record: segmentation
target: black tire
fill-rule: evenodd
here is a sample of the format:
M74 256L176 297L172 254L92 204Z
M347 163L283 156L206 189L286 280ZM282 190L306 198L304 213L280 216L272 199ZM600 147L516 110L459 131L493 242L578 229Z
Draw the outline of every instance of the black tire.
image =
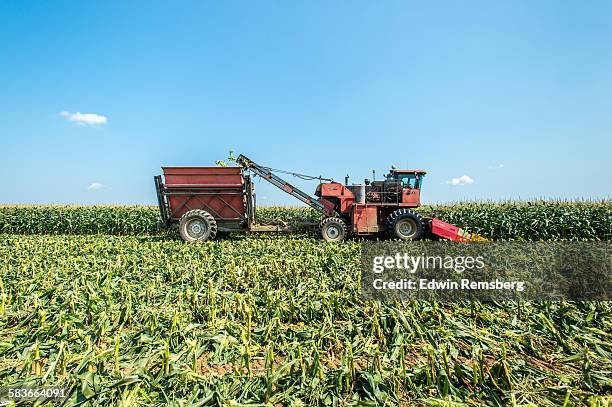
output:
M211 214L204 210L199 209L195 209L187 212L179 219L179 233L182 239L187 242L204 241L214 239L217 233L217 225L215 220Z
M423 224L423 232L421 236L421 239L434 240L439 240L439 238L437 235L433 235L431 232L431 218L427 217L426 218L422 218Z
M421 215L408 209L402 208L391 213L387 220L387 231L391 237L403 240L417 240L422 237L422 236L425 231L425 225Z
M322 237L325 241L330 242L337 242L341 241L346 237L347 233L347 228L345 223L342 219L334 217L324 218L320 223L320 229Z

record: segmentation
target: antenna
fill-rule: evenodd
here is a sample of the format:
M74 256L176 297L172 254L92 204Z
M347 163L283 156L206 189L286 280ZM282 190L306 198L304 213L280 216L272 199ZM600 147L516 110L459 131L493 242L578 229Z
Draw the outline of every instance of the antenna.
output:
M375 181L375 170L372 170L372 181Z

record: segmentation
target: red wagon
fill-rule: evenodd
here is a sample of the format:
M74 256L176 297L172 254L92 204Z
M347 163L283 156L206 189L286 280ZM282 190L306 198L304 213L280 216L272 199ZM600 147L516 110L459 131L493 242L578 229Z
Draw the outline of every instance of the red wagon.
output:
M178 223L181 236L184 240L205 240L214 238L218 231L227 232L249 229L254 222L255 208L255 202L252 183L249 176L244 176L241 168L237 167L162 167L164 180L159 176L155 176L155 181L161 218L161 226L168 227Z

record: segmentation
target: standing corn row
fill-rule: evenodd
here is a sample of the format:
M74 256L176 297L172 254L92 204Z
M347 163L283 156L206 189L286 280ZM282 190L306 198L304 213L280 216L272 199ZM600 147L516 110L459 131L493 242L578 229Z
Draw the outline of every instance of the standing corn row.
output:
M494 240L610 240L612 236L612 201L575 202L553 201L482 203L463 203L422 207L420 211ZM154 234L159 211L153 206L0 206L0 233L29 234L100 234L123 235ZM299 227L300 223L316 220L319 215L309 208L264 207L257 210L258 222L267 223L280 220L294 227Z

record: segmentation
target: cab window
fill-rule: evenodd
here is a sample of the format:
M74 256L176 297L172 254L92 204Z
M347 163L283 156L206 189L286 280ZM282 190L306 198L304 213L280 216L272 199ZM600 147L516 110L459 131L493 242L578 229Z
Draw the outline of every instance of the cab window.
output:
M417 188L418 185L417 180L415 175L402 174L401 178L402 186L412 188L412 189Z

